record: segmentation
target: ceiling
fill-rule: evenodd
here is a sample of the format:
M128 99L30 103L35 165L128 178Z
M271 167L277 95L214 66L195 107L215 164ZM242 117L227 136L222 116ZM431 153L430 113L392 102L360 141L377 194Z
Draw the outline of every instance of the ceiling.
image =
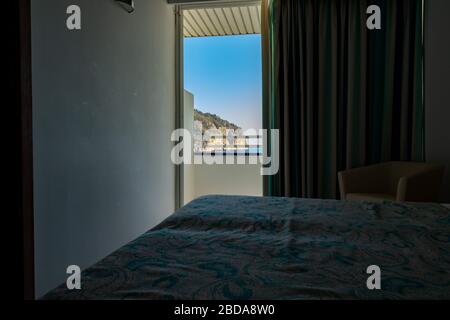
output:
M197 37L238 35L261 34L261 5L245 5L221 7L210 7L202 8L184 9L184 36L188 38Z

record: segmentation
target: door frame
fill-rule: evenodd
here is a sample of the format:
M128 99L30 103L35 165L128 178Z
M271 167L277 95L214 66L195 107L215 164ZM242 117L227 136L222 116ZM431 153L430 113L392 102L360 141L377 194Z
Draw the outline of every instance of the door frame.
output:
M20 255L18 259L20 266L22 281L21 295L24 300L35 300L35 294L34 224L33 177L33 152L32 101L32 71L31 40L31 0L20 0L14 3L15 20L10 28L14 28L14 62L14 71L12 85L14 89L10 92L14 95L13 100L16 104L14 116L16 129L15 136L17 143L15 159L17 193L18 197L13 199L18 203L13 207L17 208L13 218L15 225L17 224L20 247Z
M183 129L184 125L184 34L183 30L184 28L183 9L181 5L176 5L174 9L175 15L175 91L175 129ZM183 206L184 202L184 164L175 165L175 210L177 210Z

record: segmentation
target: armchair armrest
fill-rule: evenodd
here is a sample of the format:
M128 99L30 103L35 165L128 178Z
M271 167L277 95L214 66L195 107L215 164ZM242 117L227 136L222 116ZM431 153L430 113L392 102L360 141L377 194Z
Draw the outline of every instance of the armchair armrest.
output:
M338 173L338 177L341 194L341 199L345 200L348 193L380 193L385 189L383 183L383 178L386 179L387 174L390 164L388 163L384 163L342 171Z
M397 201L428 202L436 202L438 201L440 189L445 168L442 166L436 166L434 167L425 169L425 170L401 177L398 184L397 193Z

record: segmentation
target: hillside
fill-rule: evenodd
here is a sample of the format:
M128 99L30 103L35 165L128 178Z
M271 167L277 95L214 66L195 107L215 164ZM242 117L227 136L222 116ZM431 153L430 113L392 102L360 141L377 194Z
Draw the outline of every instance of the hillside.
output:
M199 121L202 123L203 127L203 131L213 128L219 129L220 128L224 128L236 130L241 129L240 127L226 120L225 120L214 114L208 113L204 113L200 111L195 109L194 112L194 121Z

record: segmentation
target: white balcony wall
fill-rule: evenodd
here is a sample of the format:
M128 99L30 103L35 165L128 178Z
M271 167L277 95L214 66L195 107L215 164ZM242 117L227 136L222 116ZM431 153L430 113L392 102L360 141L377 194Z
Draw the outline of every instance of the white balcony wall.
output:
M239 195L262 196L263 190L262 182L263 180L260 174L261 166L252 164L240 165L211 165L204 164L200 165L193 165L194 177L194 184L191 192L193 192L195 198L205 195L213 194L230 195Z
M184 200L185 204L189 202L195 198L195 194L194 189L195 182L194 167L190 165L185 165L184 168ZM192 133L193 132L194 116L194 98L193 94L185 90L184 93L184 128L188 130Z

